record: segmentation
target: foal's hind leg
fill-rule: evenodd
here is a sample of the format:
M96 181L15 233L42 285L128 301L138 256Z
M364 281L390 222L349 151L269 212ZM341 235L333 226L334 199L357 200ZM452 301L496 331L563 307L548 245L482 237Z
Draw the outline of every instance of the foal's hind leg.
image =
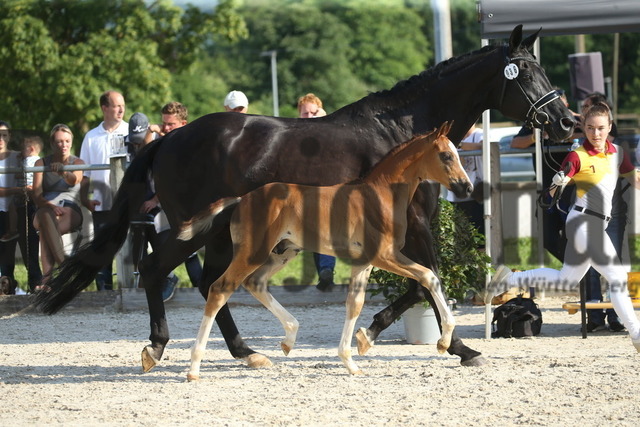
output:
M226 229L213 235L208 236L203 267L203 275L200 280L198 286L200 292L206 301L210 285L222 275L229 265L233 257L232 245L228 227ZM216 317L216 322L224 338L226 344L232 357L245 361L248 367L255 368L263 368L272 366L272 362L263 354L256 352L247 345L240 334L234 321L230 310L227 304L221 308Z
M300 252L298 248L293 249L289 248L279 255L272 252L267 262L246 279L244 284L245 288L275 316L280 320L285 332L285 338L281 343L281 347L285 355L288 355L295 344L299 325L297 319L288 312L268 291L267 285L268 279L281 269Z
M221 308L225 305L232 294L240 284L242 279L236 274L228 274L226 273L210 286L204 313L196 340L191 351L191 365L187 377L188 381L198 380L201 362L206 348L206 345L215 317ZM230 277L234 277L233 281Z
M361 312L364 303L366 286L372 269L371 265L366 266L353 266L350 284L346 302L346 314L341 339L338 350L338 355L351 374L362 374L362 372L352 358L351 347L351 343L355 324Z

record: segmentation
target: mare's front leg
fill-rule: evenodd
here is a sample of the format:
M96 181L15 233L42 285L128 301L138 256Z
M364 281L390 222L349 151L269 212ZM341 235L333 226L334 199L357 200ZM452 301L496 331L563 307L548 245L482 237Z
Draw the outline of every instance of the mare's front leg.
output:
M361 312L364 302L367 283L372 269L372 265L364 266L354 266L352 268L352 273L346 303L346 312L345 321L338 350L338 354L343 363L347 368L350 374L361 374L363 373L352 358L351 347L352 337L356 322Z
M285 338L281 343L281 348L284 354L288 355L293 348L295 344L299 327L299 323L296 318L287 311L270 293L267 286L269 278L279 271L299 253L300 249L296 247L281 248L283 249L272 252L267 262L246 279L244 285L247 290L273 314L281 323L285 332Z

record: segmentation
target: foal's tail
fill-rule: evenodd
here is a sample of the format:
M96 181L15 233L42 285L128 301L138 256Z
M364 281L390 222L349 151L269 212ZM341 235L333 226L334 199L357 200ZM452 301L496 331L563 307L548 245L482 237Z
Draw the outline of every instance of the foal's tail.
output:
M127 236L131 216L136 213L144 199L150 167L162 140L150 144L137 155L126 171L120 186L114 198L113 206L110 211L108 220L104 226L95 232L93 240L80 248L77 252L65 260L53 273L47 284L49 289L39 292L35 299L36 306L47 314L54 314L62 308L92 283L100 269L105 265L112 262L113 258L124 242Z
M239 203L242 199L241 197L227 197L210 204L209 207L200 212L189 220L183 223L181 230L178 236L178 239L187 241L192 239L197 235L209 231L212 227L216 216L224 211L228 208L234 206Z

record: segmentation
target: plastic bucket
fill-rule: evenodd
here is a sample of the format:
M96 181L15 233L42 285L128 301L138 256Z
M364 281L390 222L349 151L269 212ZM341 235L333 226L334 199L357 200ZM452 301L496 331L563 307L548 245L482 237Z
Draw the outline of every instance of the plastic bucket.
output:
M421 304L410 308L406 312L401 315L404 323L405 337L407 343L419 345L424 344L436 344L440 336L440 332L434 310L431 308L424 308Z

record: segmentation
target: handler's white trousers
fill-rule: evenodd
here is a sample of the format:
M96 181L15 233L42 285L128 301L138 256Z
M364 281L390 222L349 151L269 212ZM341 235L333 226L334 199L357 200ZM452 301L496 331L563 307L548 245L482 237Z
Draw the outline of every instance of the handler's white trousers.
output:
M607 221L572 209L567 218L566 228L568 240L565 252L565 260L561 270L542 268L513 273L507 280L508 287L518 286L526 288L531 287L541 290L573 291L577 289L580 281L591 266L606 279L609 285L611 302L617 314L628 331L632 339L638 339L640 335L640 322L636 316L627 290L627 274L630 270L629 265L622 265L618 257L614 246L606 232Z

